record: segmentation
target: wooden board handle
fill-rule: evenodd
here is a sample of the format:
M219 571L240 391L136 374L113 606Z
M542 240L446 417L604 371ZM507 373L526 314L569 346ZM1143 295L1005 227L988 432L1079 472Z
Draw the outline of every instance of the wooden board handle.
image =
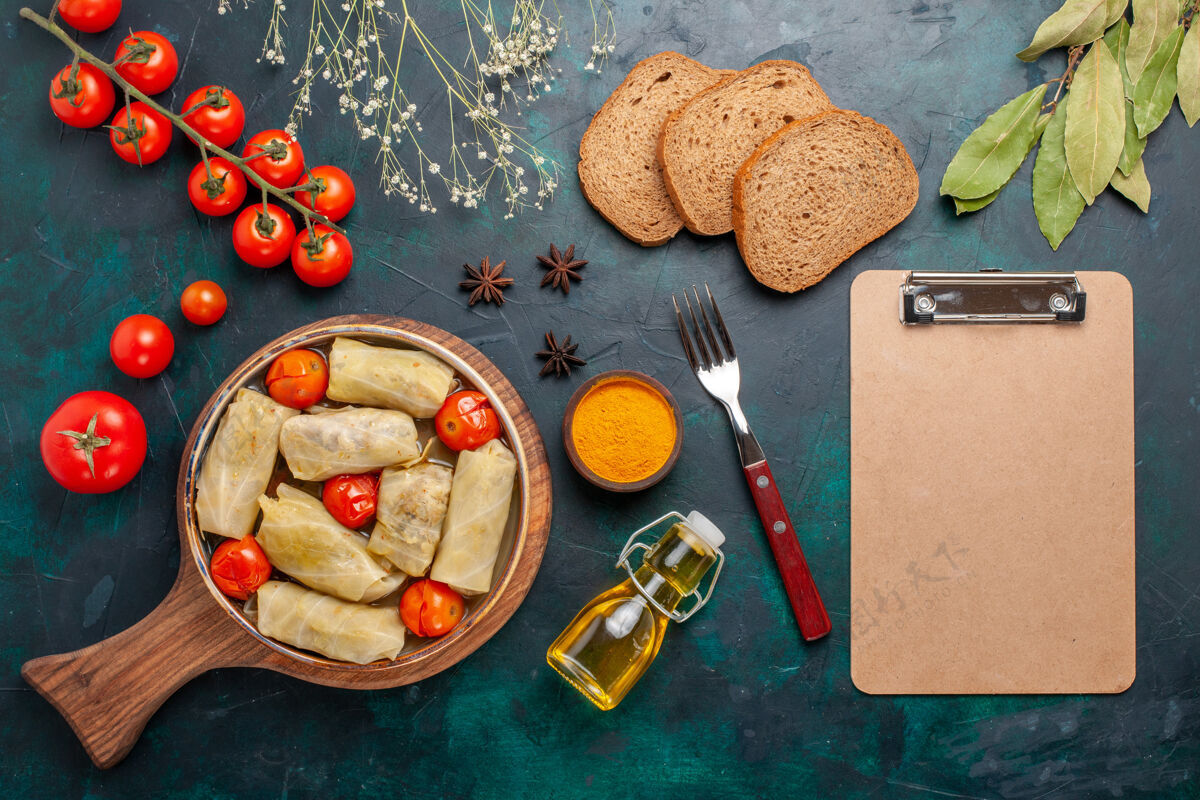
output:
M762 461L747 467L744 471L795 616L805 640L812 641L827 635L831 629L831 623L802 551L795 531L767 462Z
M116 764L130 751L151 716L175 690L200 673L216 667L254 664L256 641L238 630L239 626L211 596L185 553L177 581L164 601L142 621L114 636L74 652L42 657L24 663L21 675L65 717L96 766L106 769Z

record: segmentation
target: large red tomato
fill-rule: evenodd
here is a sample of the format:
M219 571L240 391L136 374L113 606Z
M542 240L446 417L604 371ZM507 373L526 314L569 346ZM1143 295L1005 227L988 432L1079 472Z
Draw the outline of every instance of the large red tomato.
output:
M187 123L210 142L218 147L227 148L235 142L243 131L245 120L245 112L241 101L230 89L217 85L210 85L197 90L184 99L182 115Z
M66 23L77 30L87 33L98 33L110 27L118 19L122 6L122 0L60 0L57 7L58 13Z
M159 159L166 153L171 140L173 127L167 119L140 101L134 101L128 109L122 107L111 123L110 142L117 155L127 162L143 166Z
M281 208L273 204L267 204L265 210L263 206L256 204L243 210L234 222L232 234L235 252L246 263L259 268L275 267L287 259L295 234L295 227L289 215Z
M307 183L317 186L316 191L300 191L295 194L295 199L302 205L323 215L333 222L338 222L348 214L355 202L356 194L354 185L349 175L337 166L324 165L309 169Z
M296 237L291 249L291 258L294 269L299 278L309 286L326 287L340 283L350 272L353 261L353 251L347 237L334 231L326 225L314 225L311 233L307 228Z
M55 410L43 427L40 439L40 451L44 463L54 480L70 491L85 493L100 493L112 491L126 485L142 467L147 449L147 435L143 418L132 404L117 395L103 391L85 391L72 396Z
M240 207L246 196L247 186L244 174L224 158L215 156L208 159L209 166L207 172L203 160L194 167L188 179L188 196L195 208L205 214L212 216L224 216L232 213Z
M282 130L270 129L261 132L250 138L242 153L243 158L248 159L247 166L270 184L278 188L288 188L297 185L304 172L303 153L295 137Z
M124 38L117 48L113 64L115 70L133 86L148 95L158 94L166 90L174 80L178 71L178 56L170 41L153 31L137 31Z
M52 80L49 95L52 112L63 122L76 128L89 128L97 126L109 118L115 104L115 92L111 80L97 68L89 64L66 65Z
M116 326L110 340L110 354L117 368L131 377L142 379L156 376L164 370L171 360L174 350L174 339L167 325L156 317L146 314L135 314L126 318Z

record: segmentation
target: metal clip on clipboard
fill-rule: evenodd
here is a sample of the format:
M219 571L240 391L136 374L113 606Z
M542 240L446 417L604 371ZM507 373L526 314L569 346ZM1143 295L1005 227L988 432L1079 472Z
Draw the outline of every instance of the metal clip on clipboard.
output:
M1087 297L1074 272L1047 272L1005 273L994 268L976 273L936 271L909 271L900 287L900 321L907 325L953 323L1039 323L1084 322Z

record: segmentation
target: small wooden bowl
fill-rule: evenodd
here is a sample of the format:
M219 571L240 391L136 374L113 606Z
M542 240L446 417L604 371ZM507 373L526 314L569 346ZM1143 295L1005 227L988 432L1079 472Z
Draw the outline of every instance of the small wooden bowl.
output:
M666 386L654 378L641 372L629 370L611 370L595 376L583 383L572 395L564 413L562 428L563 443L570 462L580 475L594 485L610 491L626 493L640 491L659 483L671 470L680 456L683 434L683 421L680 407ZM602 383L621 379L639 382L654 390L663 397L672 412L676 434L673 447L664 464L654 473L638 481L624 483L611 481L599 475L589 468L580 456L574 444L573 427L575 413L579 404L592 388Z

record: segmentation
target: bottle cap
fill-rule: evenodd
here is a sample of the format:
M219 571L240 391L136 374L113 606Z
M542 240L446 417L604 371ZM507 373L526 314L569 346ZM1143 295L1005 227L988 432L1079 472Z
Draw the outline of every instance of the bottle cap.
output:
M725 540L725 536L721 530L705 516L698 511L692 509L686 517L688 527L715 549L719 549Z

